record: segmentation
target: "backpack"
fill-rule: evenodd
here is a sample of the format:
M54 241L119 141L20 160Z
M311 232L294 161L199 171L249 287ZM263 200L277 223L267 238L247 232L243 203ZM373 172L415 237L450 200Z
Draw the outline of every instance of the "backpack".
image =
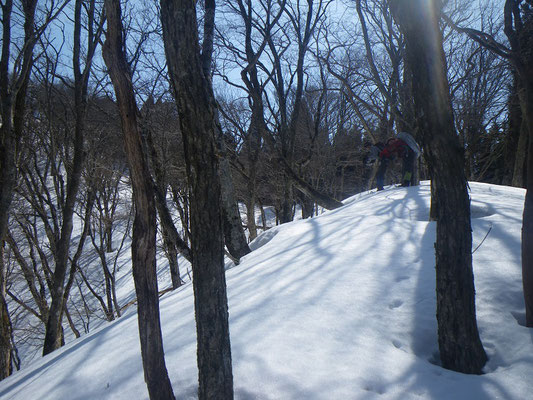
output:
M419 146L413 137L413 136L406 132L400 132L397 137L407 144L416 155L416 158L420 156L422 152Z

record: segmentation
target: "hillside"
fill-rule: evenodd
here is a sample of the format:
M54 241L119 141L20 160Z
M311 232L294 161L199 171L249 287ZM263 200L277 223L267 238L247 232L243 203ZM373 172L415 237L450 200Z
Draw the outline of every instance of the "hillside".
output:
M425 181L420 187L389 188L381 192L366 192L346 200L343 207L314 218L272 228L255 241L253 252L227 271L233 365L236 398L241 399L524 399L531 396L533 369L533 331L522 326L524 322L520 258L520 236L524 190L471 182L474 265L478 323L482 340L490 359L482 376L463 375L439 367L435 318L434 223L429 223L429 184ZM72 400L105 399L146 399L147 395L141 364L135 308L130 306L122 318L104 326L45 357L0 383L0 399L35 399ZM187 399L196 397L196 350L192 287L190 283L160 298L167 366L177 399ZM121 293L133 292L131 278L121 289Z

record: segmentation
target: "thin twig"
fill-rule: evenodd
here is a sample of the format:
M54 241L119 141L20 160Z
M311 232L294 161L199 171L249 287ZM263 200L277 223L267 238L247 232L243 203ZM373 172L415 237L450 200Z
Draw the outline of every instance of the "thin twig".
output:
M492 223L491 223L489 228L485 236L479 244L472 252L473 255L476 252L486 239L491 231L493 226Z

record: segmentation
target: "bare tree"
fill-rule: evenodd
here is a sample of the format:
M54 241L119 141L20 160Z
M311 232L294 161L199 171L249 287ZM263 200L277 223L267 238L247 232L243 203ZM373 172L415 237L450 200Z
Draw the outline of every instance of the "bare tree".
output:
M221 190L218 175L219 167L216 140L221 129L218 125L217 108L210 79L205 75L200 51L195 3L187 0L161 1L161 19L168 67L178 111L183 138L188 179L191 190L191 236L193 280L197 334L197 352L199 375L199 386L198 395L200 399L222 398L233 399L233 386L227 300L223 256L224 239L221 210ZM204 28L204 35L214 30ZM204 37L204 44L211 39Z
M446 73L446 64L442 43L442 35L438 24L440 16L440 4L421 1L398 1L390 1L391 10L406 40L406 52L413 81L414 100L420 120L422 142L431 171L437 216L436 263L437 280L436 284L438 337L441 361L443 366L460 372L480 374L487 358L479 337L475 313L475 295L471 253L472 243L469 199L463 165L463 153L455 132L449 89Z
M104 20L103 16L97 8L95 0L91 0L87 6L87 53L82 56L82 0L76 0L74 8L74 41L73 58L74 84L74 105L75 121L72 164L66 166L67 180L65 201L63 205L61 233L56 244L55 265L50 293L52 300L48 317L43 348L43 356L62 346L62 330L61 326L65 289L64 283L68 266L70 242L73 226L74 209L83 171L85 119L87 107L87 96L89 77L91 73L93 59L99 42Z
M121 18L120 0L105 0L105 6L108 27L103 52L104 59L109 71L116 93L124 137L125 148L130 170L135 208L135 215L133 231L132 252L133 273L138 305L138 323L145 380L147 384L150 399L175 399L165 363L160 320L156 267L156 213L153 184L148 165L147 157L144 153L138 120L139 114L134 93L130 68L126 57L124 36Z

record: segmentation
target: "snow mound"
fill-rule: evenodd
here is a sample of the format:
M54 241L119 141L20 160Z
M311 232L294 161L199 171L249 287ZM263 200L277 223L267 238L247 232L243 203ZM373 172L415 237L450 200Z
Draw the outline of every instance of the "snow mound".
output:
M259 235L251 242L249 244L250 250L254 251L262 247L271 241L278 232L278 227L273 227L263 232Z

